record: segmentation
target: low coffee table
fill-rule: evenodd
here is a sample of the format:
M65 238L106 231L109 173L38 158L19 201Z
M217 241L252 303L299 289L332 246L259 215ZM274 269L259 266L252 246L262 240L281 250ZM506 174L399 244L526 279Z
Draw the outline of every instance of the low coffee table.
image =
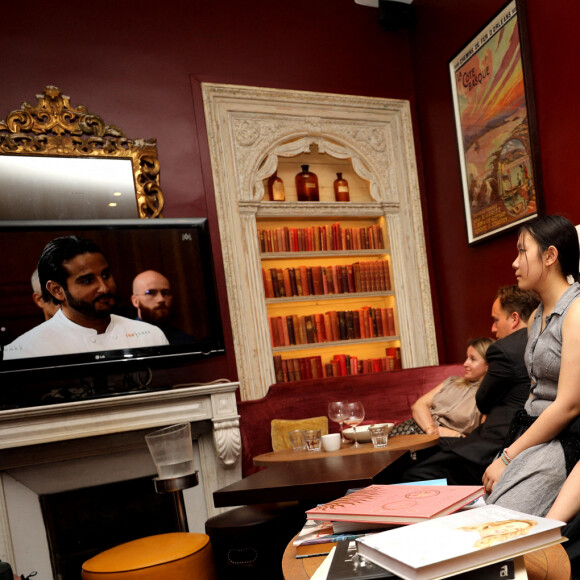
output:
M394 437L390 439L388 447L375 449L371 444L363 444L356 448L352 445L333 452L297 452L287 450L260 455L255 458L256 464L270 466L265 469L218 490L213 493L215 507L221 507L285 501L301 501L312 502L327 501L343 495L351 488L364 487L372 484L378 476L394 462L408 452L436 445L438 436L416 435Z

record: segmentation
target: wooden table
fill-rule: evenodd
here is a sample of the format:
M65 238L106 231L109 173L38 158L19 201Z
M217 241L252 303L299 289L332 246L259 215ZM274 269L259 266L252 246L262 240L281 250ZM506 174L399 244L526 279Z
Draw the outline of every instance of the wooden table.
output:
M529 580L571 580L571 568L569 559L562 545L555 545L542 550L535 551L525 555L524 559ZM283 556L282 566L284 578L288 580L309 580L326 556L296 559L296 549L293 545L294 537L288 545Z
M351 443L342 444L339 450L330 452L322 451L318 452L300 451L295 451L291 448L259 455L253 458L253 463L258 466L270 466L287 462L293 462L307 460L314 460L326 457L339 457L372 453L383 453L387 451L416 451L431 447L437 444L439 437L436 435L404 435L389 437L387 447L377 448L373 447L372 443L363 443L356 447Z
M256 464L270 466L268 468L244 478L213 493L215 507L221 507L284 501L323 502L345 495L349 488L369 486L390 465L408 451L422 449L436 444L438 440L437 436L417 435L409 435L390 438L388 447L375 449L371 444L362 444L357 448L351 445L334 452L307 452L281 451L264 454L255 458Z

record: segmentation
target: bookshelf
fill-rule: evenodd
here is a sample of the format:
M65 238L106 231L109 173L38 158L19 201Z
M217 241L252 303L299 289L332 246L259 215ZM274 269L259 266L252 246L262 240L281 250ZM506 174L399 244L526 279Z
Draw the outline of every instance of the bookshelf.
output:
M287 202L276 202L269 217L257 217L257 234L276 382L348 375L391 370L401 367L401 354L396 317L396 298L393 290L390 244L385 218L380 207L375 205L375 214L361 217L349 202L335 202L332 183L339 171L347 180L354 197L360 204L373 205L367 184L359 178L348 163L320 153L313 147L310 152L290 158L279 157L276 172L284 183L287 199L295 199L294 175L307 163L313 172L320 172L319 181L322 201L335 206L335 215L331 217L292 217Z
M255 399L265 395L269 386L276 382L275 359L320 357L324 368L341 354L361 360L386 357L387 348L397 348L403 368L438 364L431 295L409 109L406 101L202 83L215 195L241 399ZM393 313L391 330L344 337L320 340L308 342L290 344L273 341L271 317L313 317L313 324L324 322L325 313L359 311L359 331L361 312L379 311L381 316L389 309ZM265 284L264 271L279 271L309 269L311 275L319 269L345 271L348 286L348 270L364 263L388 267L390 286L354 287L355 292L330 292L319 277L316 292L272 296ZM315 202L298 200L293 180L304 163L318 176L320 199ZM350 229L349 242L334 249L320 241L304 245L305 232L331 231L337 223L342 231ZM267 180L275 171L285 184L285 201L268 201ZM363 229L380 233L382 245L361 246L354 243L352 231ZM349 182L350 202L336 202L332 184L338 172ZM269 238L267 248L263 232L275 232L276 244Z

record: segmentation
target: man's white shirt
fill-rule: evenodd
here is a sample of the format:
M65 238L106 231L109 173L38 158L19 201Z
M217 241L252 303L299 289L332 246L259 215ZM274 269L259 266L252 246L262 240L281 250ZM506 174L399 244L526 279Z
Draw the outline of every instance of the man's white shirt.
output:
M4 347L4 360L20 358L38 357L132 348L165 345L170 344L161 329L154 325L142 321L134 320L116 315L111 315L110 323L104 333L98 334L96 330L79 325L69 320L60 309L52 318L42 323L19 337L11 343Z

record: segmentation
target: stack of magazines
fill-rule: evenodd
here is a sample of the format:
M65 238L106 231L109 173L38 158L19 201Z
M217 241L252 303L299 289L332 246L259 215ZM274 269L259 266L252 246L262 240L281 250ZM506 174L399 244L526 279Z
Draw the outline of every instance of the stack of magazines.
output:
M483 489L476 486L373 485L307 511L307 525L295 541L298 551L301 540L323 543L329 553L326 564L328 580L399 578L411 580L432 580L454 576L472 580L518 579L527 578L523 558L523 554L566 541L560 533L564 522L530 515L493 505L486 505L480 499L472 509L460 509L482 495ZM345 522L352 527L337 533L336 522ZM379 532L368 530L373 526L385 526L385 530Z

